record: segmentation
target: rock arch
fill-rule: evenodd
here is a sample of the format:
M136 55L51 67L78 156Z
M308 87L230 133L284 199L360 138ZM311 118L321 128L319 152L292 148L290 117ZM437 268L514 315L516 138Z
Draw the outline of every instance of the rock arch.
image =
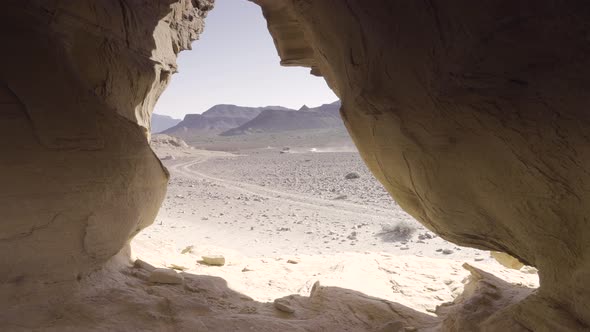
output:
M590 326L590 255L588 194L590 190L589 162L588 69L590 5L583 1L569 1L564 5L552 1L414 2L371 0L255 0L262 8L284 65L310 66L312 74L322 75L343 102L341 113L367 164L401 206L432 230L454 243L505 252L540 269L541 289L519 302L511 296L481 317L464 310L463 325L450 316L439 328L450 329L468 326L481 329L578 330ZM5 47L0 54L1 145L0 192L0 290L13 298L102 273L108 261L124 248L130 237L153 220L165 192L167 174L147 144L150 112L175 69L175 56L197 38L212 0L106 1L6 1L0 20L0 39Z

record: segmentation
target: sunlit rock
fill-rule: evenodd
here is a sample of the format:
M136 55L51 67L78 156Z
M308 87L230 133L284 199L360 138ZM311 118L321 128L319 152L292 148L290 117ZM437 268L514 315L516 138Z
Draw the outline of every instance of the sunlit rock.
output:
M532 6L512 1L460 2L349 1L253 0L261 6L283 64L310 67L312 74L322 75L342 101L341 115L365 162L401 207L438 235L457 244L507 253L524 264L538 268L542 285L536 294L517 304L504 303L505 307L496 314L522 323L525 328L537 330L556 318L541 313L555 307L560 308L563 319L590 325L590 265L587 258L590 253L590 204L590 174L587 169L590 159L590 123L588 91L590 87L590 58L584 56L588 43L590 10L584 1L569 2L567 6L539 0Z

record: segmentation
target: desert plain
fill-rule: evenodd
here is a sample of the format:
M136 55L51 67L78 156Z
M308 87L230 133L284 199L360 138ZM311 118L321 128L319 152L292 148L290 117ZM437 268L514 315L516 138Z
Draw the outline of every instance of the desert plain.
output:
M196 140L188 144L177 138L164 135L153 135L152 147L170 173L167 196L154 224L136 236L132 243L134 258L180 272L224 278L231 289L257 301L268 302L291 295L308 296L315 283L355 290L367 295L396 302L423 313L434 315L437 307L452 301L461 294L470 274L462 265L466 263L524 287L538 288L538 277L534 268L511 269L500 264L485 251L455 245L435 235L402 210L367 169L355 147L346 135L297 132L278 135L263 134ZM202 259L208 255L224 257L224 266L207 265Z

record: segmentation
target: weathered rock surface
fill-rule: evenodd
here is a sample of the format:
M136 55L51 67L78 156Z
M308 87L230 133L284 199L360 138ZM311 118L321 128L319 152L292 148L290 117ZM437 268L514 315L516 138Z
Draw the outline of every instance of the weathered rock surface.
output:
M150 117L153 105L175 71L177 53L188 48L201 30L206 12L210 6L209 1L158 1L144 2L130 1L46 1L6 1L0 16L0 39L6 46L0 54L0 60L5 64L0 70L0 145L3 156L0 162L0 253L0 297L18 302L24 293L35 293L36 285L61 285L79 280L102 266L125 247L132 236L152 223L165 194L168 175L148 144Z
M162 133L180 137L186 140L190 140L200 136L210 137L214 137L221 133L244 124L257 117L261 112L270 111L275 111L281 113L284 111L294 111L281 106L247 107L234 105L220 104L212 107L201 114L187 114L184 119L174 126L163 131Z
M183 276L175 271L174 269L160 268L151 271L148 279L150 282L164 284L181 284L183 281Z
M278 310L282 312L289 313L294 313L295 311L295 309L290 306L288 301L283 299L276 299L273 303L274 307Z
M366 163L402 207L429 228L446 239L459 244L508 253L523 263L539 268L541 286L537 294L499 312L489 320L497 323L500 316L521 322L526 328L537 330L549 325L550 315L541 314L558 306L564 319L590 326L590 286L586 281L590 275L589 207L590 177L586 166L590 160L590 117L586 110L590 103L587 94L590 83L587 35L590 8L585 1L573 1L561 6L552 1L539 1L532 5L512 1L458 2L431 1L421 2L361 1L253 0L261 5L283 64L311 67L313 74L321 74L342 101L341 114ZM535 315L535 319L523 318L524 313Z
M150 143L154 149L161 148L182 148L180 149L190 148L186 142L179 138L163 134L156 134L152 135Z
M436 318L384 301L341 289L322 288L313 298L289 298L297 320L268 320L268 316L244 314L252 306L268 313L271 304L252 304L218 284L202 289L207 279L182 287L155 286L149 295L141 273L124 267L128 239L152 222L165 193L167 173L148 146L150 115L156 100L176 70L176 55L199 35L212 0L113 1L8 1L0 14L0 39L5 47L0 54L0 145L3 155L0 165L0 293L2 330L33 330L50 326L59 330L120 330L117 314L132 312L126 321L131 329L236 330L236 326L258 327L260 331L292 330L371 329L377 326L439 330L584 330L590 327L590 243L589 206L590 118L588 114L590 7L585 0L571 0L566 5L544 0L529 4L507 0L476 2L353 0L260 0L283 65L310 66L312 74L323 76L342 101L341 115L369 167L401 206L437 234L459 244L504 252L539 270L542 286L535 292L507 285L473 268L474 285ZM233 314L195 317L195 313L224 312ZM185 292L212 292L202 300ZM330 314L337 311L345 319L335 322ZM224 302L229 295L241 308ZM28 312L42 313L28 320Z
M254 118L249 121L224 132L219 135L230 136L257 133L279 133L287 131L304 130L313 130L335 128L340 128L344 131L344 125L339 114L340 101L329 104L325 104L315 108L308 108L304 106L299 111L279 109L266 109Z
M490 254L494 259L504 266L511 269L520 270L524 265L517 259L505 253L501 252L492 251Z

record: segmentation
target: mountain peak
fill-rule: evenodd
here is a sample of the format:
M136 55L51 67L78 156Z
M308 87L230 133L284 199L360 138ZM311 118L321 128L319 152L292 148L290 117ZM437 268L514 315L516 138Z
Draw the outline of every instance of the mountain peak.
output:
M265 110L256 117L240 126L221 133L222 136L230 136L257 133L274 133L287 131L304 130L331 129L344 129L344 125L340 116L338 104L326 104L318 107L310 108L305 105L297 111Z
M151 132L153 133L157 133L163 131L176 125L182 121L179 119L175 119L171 117L170 116L153 113L152 115L151 122Z
M262 112L266 110L281 111L295 111L279 106L253 107L247 107L228 104L219 104L210 108L202 114L186 114L183 120L174 126L165 130L164 133L180 137L184 139L191 139L191 137L206 136L213 136L230 129L238 127L256 117Z

